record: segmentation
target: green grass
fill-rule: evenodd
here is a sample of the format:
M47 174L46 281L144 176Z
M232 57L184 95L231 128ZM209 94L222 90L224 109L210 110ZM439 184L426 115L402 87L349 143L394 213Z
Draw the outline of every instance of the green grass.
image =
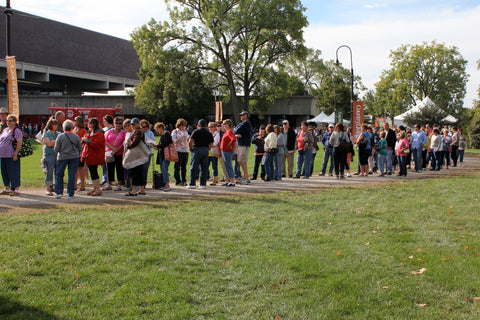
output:
M34 155L21 159L21 185L25 188L36 188L44 186L45 176L40 166L40 162L42 155L42 146L32 139L32 145L34 149ZM320 173L323 159L323 150L319 150L314 162L314 174ZM154 156L151 163L148 176L148 180L151 184L152 176L152 172L154 169L160 172L160 167L155 163L157 156L157 151L154 151ZM250 177L252 175L254 163L254 148L253 145L250 149L250 153L248 165ZM173 164L170 164L169 171L171 182L173 179ZM356 163L357 157L355 157L351 165L356 171L357 161ZM223 174L219 163L219 170L220 178L223 178ZM189 162L187 165L187 177L189 177ZM100 175L102 173L101 168L97 168ZM295 158L295 164L296 162L296 156Z
M474 176L391 183L378 188L341 188L312 192L295 192L213 199L196 201L142 202L126 207L106 205L102 207L88 206L11 213L0 216L0 258L2 262L0 274L0 316L5 319L479 319L480 305L474 298L480 296L480 246L478 239L480 232L480 176ZM427 267L423 274L411 274Z

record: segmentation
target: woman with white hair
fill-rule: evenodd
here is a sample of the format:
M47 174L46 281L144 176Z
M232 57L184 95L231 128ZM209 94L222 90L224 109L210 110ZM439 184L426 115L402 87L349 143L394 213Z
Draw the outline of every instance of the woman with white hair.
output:
M74 198L74 191L76 182L75 178L79 163L82 146L81 140L77 134L73 132L74 124L72 120L66 120L63 124L63 130L64 132L57 137L54 149L57 154L57 159L55 175L55 188L56 198L62 198L63 196L64 181L63 181L65 169L68 165L68 175L67 194L69 199Z

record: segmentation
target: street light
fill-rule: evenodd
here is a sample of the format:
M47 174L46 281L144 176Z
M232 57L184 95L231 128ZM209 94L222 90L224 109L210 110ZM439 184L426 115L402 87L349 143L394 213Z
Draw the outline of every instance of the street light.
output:
M10 4L10 0L6 0L6 5L4 11L4 13L6 17L6 55L9 56L10 56L11 51L10 42L10 28L11 22L10 24L11 16L12 14L13 16L13 11L11 8Z
M338 58L338 51L343 47L348 48L349 52L350 52L351 68L351 108L350 112L351 118L351 125L353 125L353 107L354 87L354 79L353 64L352 51L350 47L346 45L341 45L343 46L338 47L336 51L336 63L334 63L338 66L340 64Z

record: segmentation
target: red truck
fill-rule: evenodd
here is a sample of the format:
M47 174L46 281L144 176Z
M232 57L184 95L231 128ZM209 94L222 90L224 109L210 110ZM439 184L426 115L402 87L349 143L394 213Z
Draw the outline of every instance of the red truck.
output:
M94 117L100 120L100 124L103 117L108 114L114 118L117 116L122 116L122 107L82 107L68 106L70 107L64 106L50 106L49 111L50 115L54 115L58 111L62 111L66 114L66 119L74 120L76 116L81 116L82 118L87 119Z

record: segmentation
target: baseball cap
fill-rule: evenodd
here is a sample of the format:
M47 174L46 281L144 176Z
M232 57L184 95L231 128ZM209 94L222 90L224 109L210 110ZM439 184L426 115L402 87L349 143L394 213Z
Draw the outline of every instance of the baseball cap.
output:
M242 111L239 115L241 116L246 115L248 117L251 115L246 111Z
M207 125L207 123L205 119L200 119L197 124L198 124L198 126L202 127L206 127Z
M289 124L289 121L287 120L283 120L283 124Z
M1 107L3 108L0 108L0 114L3 113L7 113L8 115L8 111L5 107Z
M328 127L331 128L329 127L334 128L335 127L331 122Z
M137 118L133 118L130 123L133 125L137 124L141 121Z

